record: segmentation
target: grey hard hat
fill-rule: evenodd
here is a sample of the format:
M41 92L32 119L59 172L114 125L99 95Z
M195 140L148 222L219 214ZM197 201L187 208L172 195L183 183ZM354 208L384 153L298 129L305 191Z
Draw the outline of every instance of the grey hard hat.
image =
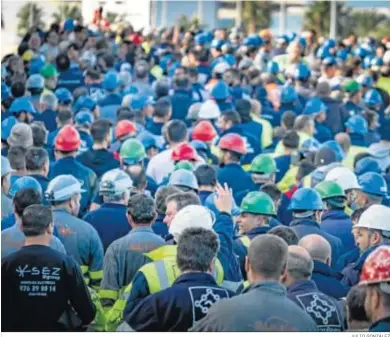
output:
M105 195L119 195L126 191L131 189L133 186L133 181L127 173L120 169L114 169L105 173L102 177L100 184L99 190L100 194Z
M49 182L45 195L47 200L52 202L65 201L69 199L76 194L82 193L87 190L82 189L82 183L73 176L71 175L59 175Z
M171 174L169 179L169 183L167 184L179 187L184 187L189 188L194 190L198 190L198 185L196 177L193 172L183 169L178 169Z
M195 103L193 103L189 108L188 113L186 119L189 120L194 120L194 121L198 120L199 111L200 111L202 104L203 103L197 102Z

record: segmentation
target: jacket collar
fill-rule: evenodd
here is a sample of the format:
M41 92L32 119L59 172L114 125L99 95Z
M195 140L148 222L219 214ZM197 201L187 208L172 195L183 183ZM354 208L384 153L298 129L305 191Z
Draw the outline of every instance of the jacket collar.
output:
M334 273L330 267L326 264L322 262L314 260L314 266L313 273L321 274L327 276L334 276Z
M157 214L157 218L156 218L155 222L163 222L164 217L165 219L165 214Z
M108 209L106 208L115 209L120 209L127 210L127 207L125 205L113 203L103 203L101 206L101 208L105 208Z
M285 296L286 294L286 289L283 285L276 281L261 281L253 284L251 284L241 293L246 293L251 291L255 291L255 289L272 292L280 296Z
M129 231L129 235L131 233L137 232L150 233L154 233L154 231L150 228L152 227L135 227L137 228L132 228L130 232Z
M290 293L300 292L305 291L305 292L312 291L316 291L318 290L316 285L314 281L310 280L300 280L302 281L297 281L297 282L291 285L287 288L287 291Z
M28 176L30 176L30 177L34 178L39 181L45 181L49 182L50 180L46 177L42 175L36 174L32 174Z
M350 217L342 210L329 210L324 213L322 217L322 221L329 219L336 219L340 220L347 219Z
M261 226L252 228L252 229L245 234L248 236L254 236L262 234L264 234L270 230L270 226L266 225L268 226Z
M386 317L379 320L375 322L370 326L369 331L375 331L375 329L377 326L383 324L381 323L389 324L390 326L390 316L388 317Z
M174 283L175 284L181 284L189 282L193 283L194 282L198 282L204 285L210 284L215 286L216 282L214 278L211 274L202 272L192 272L190 273L186 273L178 277Z
M314 220L313 219L305 218L303 219L295 219L291 222L290 226L298 226L296 225L310 226L320 228L319 224Z

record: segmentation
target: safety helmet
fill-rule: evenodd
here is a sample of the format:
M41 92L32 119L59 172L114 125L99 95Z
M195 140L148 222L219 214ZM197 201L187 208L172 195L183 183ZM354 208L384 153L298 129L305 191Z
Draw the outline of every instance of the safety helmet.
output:
M366 120L363 116L359 115L353 115L346 121L345 126L350 129L350 133L355 133L363 135L367 133L368 131L368 124Z
M133 110L139 111L143 110L146 106L151 105L152 105L153 101L151 97L147 96L139 95L134 95L132 99L130 104L130 108Z
M378 284L381 291L387 294L390 294L390 247L385 245L381 245L372 252L368 256L364 263L360 276L360 280L359 285Z
M380 57L373 57L370 63L370 66L373 67L379 67L383 66L384 62L382 58Z
M125 141L122 145L120 149L120 157L123 163L129 165L133 165L138 163L146 157L146 154L145 149L141 142L137 139L131 138Z
M23 112L34 114L36 113L36 110L31 102L30 98L23 96L25 97L20 97L15 99L12 103L9 109L9 113L15 114Z
M6 175L14 171L11 167L11 166L7 157L1 156L1 176L2 178Z
M29 176L23 176L14 181L11 186L9 192L9 197L14 198L17 192L18 192L25 189L32 189L39 193L42 196L43 191L41 186L38 181L34 178Z
M358 161L357 160L356 166L354 171L357 176L359 176L368 172L374 172L380 174L382 171L378 161L374 158L369 156L363 158Z
M187 170L192 172L194 169L194 168L190 161L186 160L182 160L182 161L177 162L174 167L174 171L182 169L185 170Z
M106 73L102 84L103 89L108 90L114 90L119 87L120 83L118 73L114 71L109 71L111 72Z
M335 152L336 156L336 161L341 162L345 159L344 158L345 155L343 150L338 142L334 140L330 140L328 141L327 141L320 146L320 149L326 147L330 148L331 149Z
M135 123L132 122L128 120L122 120L118 122L115 128L115 135L116 139L119 139L125 136L131 135L135 135L137 131L137 127L136 127Z
M343 207L345 204L346 197L345 193L343 189L340 185L333 181L329 180L325 180L317 184L314 189L318 192L320 196L323 201L327 201L328 203L337 207ZM341 202L334 200L331 200L335 198L341 198L345 200Z
M66 18L63 24L63 27L64 31L73 31L75 27L74 20L71 18Z
M376 89L369 89L365 94L363 99L365 104L370 107L375 107L375 106L383 103L382 97Z
M297 37L293 40L295 41L299 44L302 49L306 48L307 44L306 39L303 37Z
M62 104L68 104L72 102L73 101L73 97L71 92L66 88L60 88L55 91L55 96L56 96L59 103Z
M368 87L372 87L374 83L373 84L373 80L372 76L366 75L364 74L357 76L356 80L361 86Z
M133 186L133 182L129 175L122 170L118 168L107 172L102 176L101 181L99 187L99 193L102 195L120 195L125 192L130 190Z
M194 38L195 44L200 45L205 45L208 41L207 36L203 33L199 33L197 34L196 34Z
M358 47L353 50L353 52L354 56L360 58L360 59L364 59L369 53L367 50L361 47Z
M87 109L91 111L94 111L96 107L97 103L90 97L85 95L81 96L76 100L76 101L73 107L74 108L74 112L76 113L83 109Z
M333 181L337 183L342 187L345 192L349 190L356 189L360 189L361 187L358 182L356 175L349 169L345 167L335 167L328 172L325 178L325 180L329 181Z
M211 100L207 100L202 104L201 105L196 119L206 119L208 120L213 119L217 119L221 114L220 110L218 106L215 101Z
M1 140L6 142L11 133L11 131L14 125L18 123L17 119L14 117L12 116L5 119L1 122Z
M263 41L261 37L256 34L251 34L244 39L242 43L244 46L253 47L260 47L263 43Z
M193 128L192 135L192 139L194 140L198 140L204 142L211 142L217 135L217 133L213 125L208 121L201 121Z
M310 68L305 64L301 63L295 68L294 75L294 79L303 81L308 79L311 75L311 73Z
M220 140L218 144L218 146L220 149L229 151L244 155L246 154L246 147L245 140L239 135L234 133L230 133L228 134L223 136Z
M259 154L253 159L251 163L250 172L254 173L263 174L270 174L278 172L275 161L270 154Z
M365 56L363 60L362 65L364 69L370 68L372 59L374 58L373 55L368 55L366 56Z
M51 64L45 64L47 65L43 66L40 72L41 75L45 78L51 78L59 76L57 70L55 66Z
M213 74L223 74L226 70L231 68L230 64L224 61L219 61L212 69Z
M211 95L214 99L219 100L226 100L230 95L230 91L228 86L223 80L219 80L213 87L211 91Z
M327 107L323 101L319 98L317 97L313 97L315 98L312 98L307 102L303 111L303 114L306 115L316 115L320 113L321 112L325 112L327 111Z
M85 126L89 127L94 121L94 117L91 111L87 109L84 109L80 111L75 115L75 123L80 126Z
M199 187L197 181L195 174L191 171L184 169L180 169L176 170L170 175L168 184L173 186L182 187L188 188L194 190L198 190Z
M321 144L315 138L311 137L302 142L301 146L300 144L299 152L303 154L304 155L311 152L315 152L319 149Z
M26 88L29 89L43 89L44 87L44 78L39 74L34 74L30 76L29 77L26 83Z
M219 39L213 39L211 42L210 48L213 49L221 49L221 48L224 43L224 41Z
M318 192L311 188L300 188L295 191L291 199L288 209L294 211L309 211L322 210L324 209L324 205Z
M379 174L374 172L368 172L358 177L358 181L360 186L361 186L361 191L368 194L373 195L384 197L388 196L387 195L387 186L386 182L383 177Z
M82 183L78 180L72 175L59 175L50 181L46 190L45 195L46 199L51 202L56 202L69 200L72 196L76 194L81 194L87 190L82 189Z
M372 205L366 209L362 214L358 222L354 227L358 228L359 227L367 228L369 229L373 229L390 232L390 224L389 220L390 214L390 208L386 206L382 205Z
M74 126L70 125L65 125L65 126L61 128L57 135L55 139L55 149L58 150L66 152L72 152L77 150L80 146L80 137L78 132Z
M207 197L204 203L205 208L206 207L216 215L218 215L220 212L215 205L215 203L216 193L214 192ZM241 213L240 209L236 204L234 200L233 201L233 205L231 211L232 216L237 216Z
M326 48L323 46L322 46L317 50L316 57L317 58L318 58L322 60L326 58L327 57L332 56L328 48Z
M329 39L325 41L324 41L323 45L324 47L329 49L337 47L336 46L336 41L333 39Z
M142 132L137 138L140 140L146 151L147 151L151 148L154 148L159 149L156 138L151 134L147 132Z
M349 53L347 49L342 49L338 50L336 54L336 58L341 61L347 61Z
M323 66L328 67L336 65L337 63L336 59L333 56L329 56L327 57L322 60L322 64Z
M248 193L243 199L240 207L241 213L247 213L260 214L265 215L272 216L276 215L276 211L274 202L269 195L263 192L258 191L254 191Z
M29 74L31 75L36 74L40 74L40 72L45 65L45 57L42 55L34 55L30 61L29 68Z
M346 93L354 93L360 91L361 87L359 83L357 81L353 80L349 80L344 83L343 88Z
M279 73L279 66L277 62L273 61L269 61L267 64L267 72L272 74L275 75Z
M284 85L281 90L281 103L291 103L297 100L298 97L296 92L293 86L289 85Z
M198 160L198 156L196 151L190 144L186 143L182 143L174 149L173 148L172 157L172 161L190 160L194 161Z

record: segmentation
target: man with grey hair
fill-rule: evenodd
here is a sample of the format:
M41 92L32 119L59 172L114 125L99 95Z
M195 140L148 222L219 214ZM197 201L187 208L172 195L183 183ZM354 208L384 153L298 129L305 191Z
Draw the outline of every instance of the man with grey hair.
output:
M313 234L303 237L299 242L299 246L304 247L314 261L314 268L312 274L312 279L316 284L317 288L323 293L336 299L340 299L346 296L349 289L344 284L340 282L337 273L331 269L331 247L328 241L320 235Z
M219 240L217 234L212 231L207 229L194 227L185 229L179 237L177 251L177 265L181 274L171 287L150 296L141 301L138 306L127 315L126 320L130 327L136 331L186 331L193 326L194 323L204 317L212 306L221 299L232 297L234 293L218 286L212 274L215 267L216 256L219 249Z
M114 241L108 248L104 257L103 270L104 271L101 288L99 294L104 306L109 308L117 300L120 290L131 282L139 268L149 261L144 254L154 250L164 245L165 241L159 236L154 233L151 226L156 217L156 209L154 200L150 196L142 195L134 195L128 199L127 217L128 219L128 229L132 230L126 235ZM101 208L93 212L100 212ZM112 220L112 225L116 222Z
M264 234L254 238L251 242L246 259L246 269L250 286L241 294L229 300L222 301L211 308L206 317L194 325L191 331L206 331L210 332L235 331L239 332L260 331L317 331L315 323L310 317L287 297L285 288L278 282L285 273L287 258L288 246L282 239L273 235Z
M299 246L293 245L288 247L287 272L282 276L282 281L287 288L287 296L304 310L316 323L319 331L330 332L339 332L344 330L343 316L341 308L335 299L319 291L316 286L315 282L310 279L313 271L313 261L309 253L303 248Z
M58 100L54 93L50 92L43 92L40 97L39 104L41 113L36 116L34 120L40 121L44 123L46 128L49 132L56 130L57 126L56 118L57 116Z
M200 205L200 199L195 193L191 192L180 192L169 196L166 200L166 210L165 217L163 221L168 227L177 213L178 212L185 207L189 205Z

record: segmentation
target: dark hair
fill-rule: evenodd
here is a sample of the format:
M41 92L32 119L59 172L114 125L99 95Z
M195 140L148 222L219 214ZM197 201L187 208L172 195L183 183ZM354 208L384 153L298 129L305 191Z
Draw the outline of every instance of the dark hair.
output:
M251 111L252 107L250 101L245 99L240 99L238 100L237 100L235 105L236 109L240 116L243 123L248 122L252 120L251 115Z
M186 74L192 79L197 79L198 77L198 73L199 73L197 69L198 68L192 67L186 69Z
M199 197L195 193L191 192L178 192L180 193L173 194L166 198L166 204L167 204L172 201L176 203L177 207L176 207L178 212L179 211L185 207L191 205L201 205Z
M371 110L366 110L365 113L365 119L366 119L369 126L370 126L370 125L378 115L379 114L375 111Z
M368 208L370 206L365 206L360 208L359 208L354 211L353 212L351 215L351 219L353 223L357 223L359 220L363 212L365 212Z
M154 116L158 117L159 118L164 118L168 116L171 110L171 105L170 101L166 98L159 98L154 107Z
M16 82L12 84L11 89L11 93L13 98L23 97L25 94L26 88L25 83L18 81L16 81Z
M368 157L372 157L371 153L363 152L361 153L356 154L354 158L353 167L356 168L357 163L362 159Z
M299 137L298 133L294 130L289 130L285 135L282 140L282 144L287 148L292 149L298 149L299 147Z
M79 97L84 96L88 96L89 94L89 93L86 87L78 87L73 90L73 101L76 102Z
M279 237L285 241L289 246L292 245L298 245L299 239L296 233L292 228L283 225L279 225L275 227L268 231L268 234L271 234Z
M67 71L70 67L70 61L69 57L65 54L61 54L56 57L56 65L57 69L61 72L63 72Z
M118 108L116 113L117 117L117 122L119 122L121 120L126 120L133 121L135 118L135 112L128 107L122 107Z
M194 173L196 177L199 186L216 186L217 178L216 170L210 165L204 164L199 166L198 166Z
M169 84L164 81L158 81L155 87L155 93L157 98L159 98L164 97L169 95Z
M99 143L103 142L107 137L110 133L111 128L112 124L111 121L105 119L101 119L94 122L92 123L90 131L94 142Z
M65 124L65 123L70 121L73 117L73 115L71 111L66 109L65 110L61 110L57 112L57 116L58 120L61 125Z
M27 150L25 157L26 169L29 171L36 171L41 170L44 166L49 160L48 152L43 148L41 147L32 147Z
M87 76L94 80L99 80L100 78L100 74L98 70L97 72L97 70L93 68L89 68L85 71L85 75L83 76L87 77Z
M316 166L311 162L305 159L300 162L297 175L297 180L301 180L315 170Z
M170 142L179 143L185 141L187 136L187 129L186 125L183 121L179 120L173 120L168 123L166 130L167 134Z
M282 193L281 192L275 183L267 183L263 185L262 185L260 189L260 191L261 191L269 195L274 202L275 202L279 199L280 199Z
M294 122L294 129L298 131L302 130L303 129L311 122L313 122L313 117L309 115L301 115L297 117Z
M147 185L147 181L145 169L141 166L137 165L133 165L128 169L128 173L131 178L132 179L134 188L140 189L144 189Z
M227 111L222 114L224 115L222 115L225 121L229 121L232 122L233 125L240 124L241 122L241 118L240 114L236 111Z
M33 138L33 145L37 147L43 147L47 142L47 131L43 122L33 122L31 125L32 132Z
M348 312L348 317L349 321L353 321L368 322L369 320L366 313L364 304L366 295L366 288L357 286L353 286L350 290L347 295L346 300L346 304Z
M162 186L158 188L156 192L155 197L157 212L160 214L165 214L166 212L166 199L170 196L174 194L180 193L180 189L174 186Z
M113 68L115 63L115 59L113 55L110 53L106 53L103 57L105 63L107 68Z
M10 163L11 168L15 170L24 170L25 168L25 159L26 149L22 147L18 146L11 146L8 151L8 155L7 156Z
M130 197L128 204L128 213L130 217L131 217L135 224L150 224L154 219L156 215L156 209L154 199L149 196L142 194L138 194Z
M184 74L185 75L179 75L175 76L174 80L174 84L176 88L185 89L186 89L189 87L190 83L189 77L188 76Z
M296 114L292 111L285 111L282 116L282 122L288 130L293 129L296 116Z
M176 258L178 267L181 272L187 271L206 272L210 269L210 264L216 256L219 250L220 245L218 237L214 231L202 228L195 227L193 228L188 228L183 231L179 237L177 245L177 256Z
M31 205L36 204L42 204L42 197L40 193L34 189L30 188L24 188L26 189L19 190L15 195L13 199L13 203L15 210L15 211L18 216L22 216L24 209Z
M31 237L38 236L44 234L46 230L53 221L52 211L51 211L50 207L41 205L30 205L23 211L22 220L22 225L23 232L26 237Z

